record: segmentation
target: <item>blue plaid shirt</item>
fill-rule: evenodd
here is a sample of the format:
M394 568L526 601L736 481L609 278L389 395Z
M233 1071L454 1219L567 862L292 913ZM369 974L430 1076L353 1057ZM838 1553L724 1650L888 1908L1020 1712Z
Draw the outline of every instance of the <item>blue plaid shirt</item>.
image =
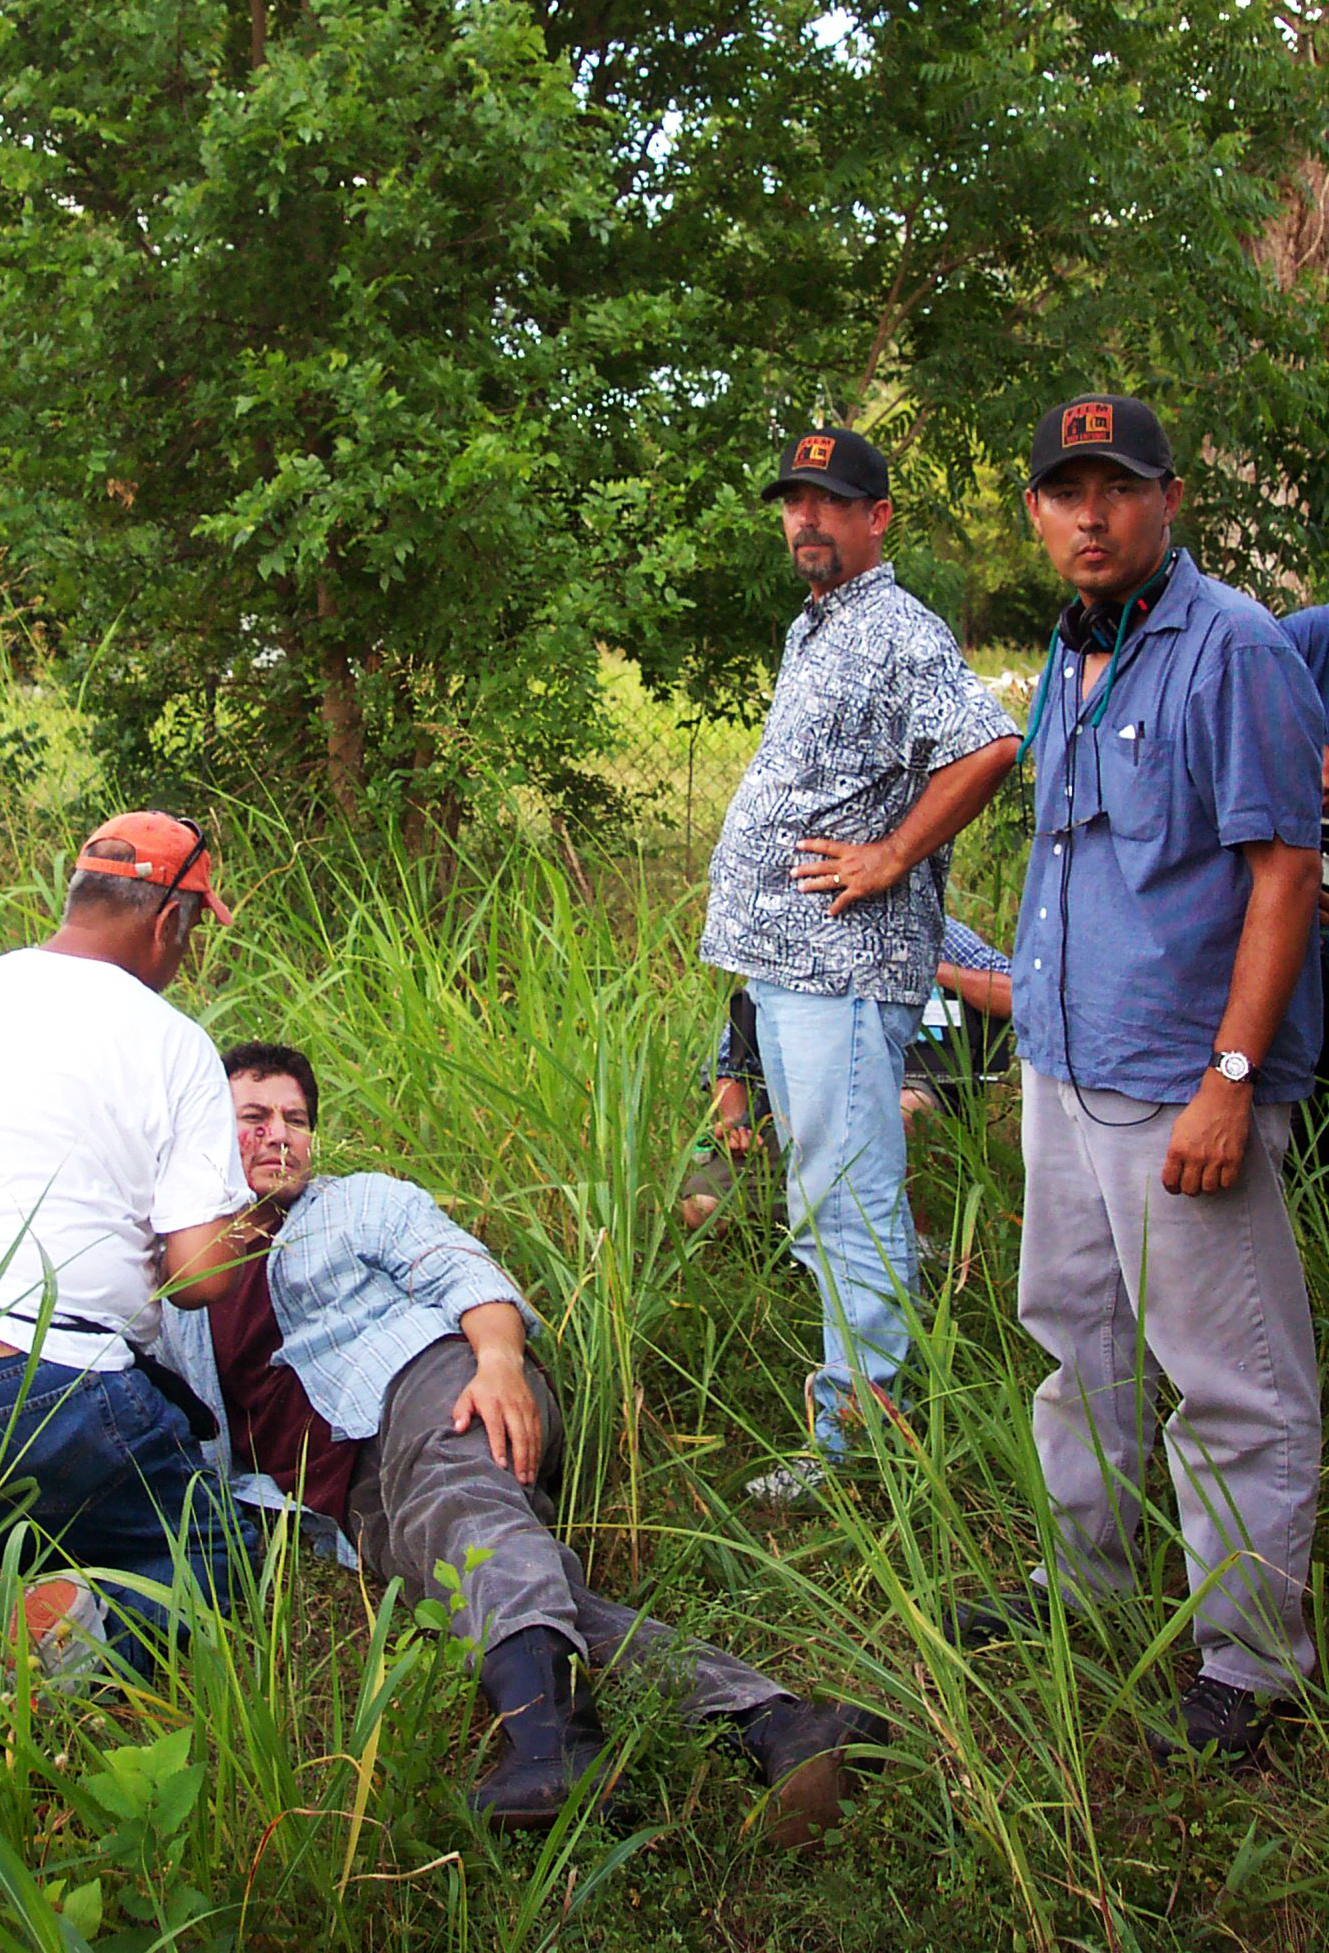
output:
M377 1434L387 1387L415 1356L441 1337L458 1332L465 1311L491 1301L508 1301L520 1310L529 1334L539 1325L516 1287L480 1242L452 1221L421 1186L378 1173L360 1173L342 1177L317 1176L294 1204L274 1238L268 1262L269 1291L284 1341L272 1361L292 1366L315 1410L327 1420L335 1438L366 1438Z
M936 771L1000 739L1018 735L1014 724L970 670L945 624L897 585L891 565L882 565L806 604L791 628L760 745L730 805L711 864L711 893L700 955L727 970L799 991L920 1005L931 991L941 946L943 894L951 849L947 846L914 867L898 886L829 917L832 894L803 892L789 877L802 839L818 836L859 844L879 840L897 828Z
M940 960L959 968L984 973L1010 975L1012 967L1011 958L987 942L975 931L948 915L945 919Z
M465 1311L491 1301L510 1301L521 1313L529 1336L539 1320L481 1242L451 1220L422 1186L378 1173L315 1177L293 1206L274 1238L268 1261L269 1292L284 1342L271 1361L292 1366L314 1408L328 1421L334 1438L367 1439L378 1433L387 1388L413 1358L442 1337L459 1332ZM219 1420L219 1437L203 1447L208 1463L231 1483L236 1497L276 1509L292 1503L270 1478L256 1473L232 1477L233 1459L206 1309L183 1311L167 1302L156 1354L186 1379ZM305 1518L354 1565L354 1555L331 1521L305 1513Z
M293 1367L315 1409L329 1422L336 1438L365 1438L377 1433L384 1398L391 1382L412 1359L440 1337L457 1332L466 1310L491 1301L508 1301L520 1310L529 1334L538 1322L513 1283L480 1242L451 1220L423 1187L376 1172L341 1177L317 1176L293 1206L274 1239L269 1261L269 1288L284 1342L275 1359Z

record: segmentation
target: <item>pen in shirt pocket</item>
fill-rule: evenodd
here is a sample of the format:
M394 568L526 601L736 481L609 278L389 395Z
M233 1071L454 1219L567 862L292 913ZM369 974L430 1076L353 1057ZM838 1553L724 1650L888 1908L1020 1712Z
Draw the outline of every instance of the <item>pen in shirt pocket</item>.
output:
M1146 726L1143 720L1119 728L1118 737L1130 742L1132 765L1138 766L1140 747L1146 736Z

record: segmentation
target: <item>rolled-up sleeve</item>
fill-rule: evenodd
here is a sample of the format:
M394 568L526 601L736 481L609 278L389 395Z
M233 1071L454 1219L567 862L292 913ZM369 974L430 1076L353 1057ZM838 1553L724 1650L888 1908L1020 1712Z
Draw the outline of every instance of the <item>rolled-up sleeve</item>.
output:
M1319 848L1324 715L1314 684L1301 660L1290 650L1263 644L1235 645L1213 673L1193 690L1186 712L1187 770L1222 844L1230 847L1275 839L1297 848Z
M520 1311L529 1334L538 1327L538 1320L513 1281L481 1242L451 1220L424 1189L408 1182L394 1183L391 1196L381 1204L374 1242L362 1248L362 1258L392 1279L408 1303L437 1310L443 1321L439 1333L456 1332L466 1311L491 1302L509 1302Z

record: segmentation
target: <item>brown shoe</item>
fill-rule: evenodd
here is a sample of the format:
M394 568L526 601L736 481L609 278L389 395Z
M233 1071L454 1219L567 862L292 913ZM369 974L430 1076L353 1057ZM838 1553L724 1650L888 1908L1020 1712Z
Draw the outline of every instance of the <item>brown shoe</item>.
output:
M851 1794L851 1775L881 1769L882 1758L869 1756L850 1760L847 1753L851 1745L868 1744L880 1748L889 1738L889 1725L882 1716L848 1703L817 1703L779 1696L739 1720L739 1743L772 1790L769 1836L787 1849L811 1845L842 1821L841 1803Z

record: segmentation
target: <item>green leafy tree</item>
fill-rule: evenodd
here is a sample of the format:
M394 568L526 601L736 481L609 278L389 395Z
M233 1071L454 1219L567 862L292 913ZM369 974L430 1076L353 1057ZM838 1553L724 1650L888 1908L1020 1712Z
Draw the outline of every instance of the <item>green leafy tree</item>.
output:
M811 1L610 0L12 0L0 18L0 303L0 462L10 566L27 566L79 657L108 742L139 763L226 780L250 762L283 784L433 811L448 831L494 787L527 781L566 811L593 808L600 645L621 647L658 690L686 683L702 707L755 714L797 590L758 492L779 442L813 418L854 419L887 448L896 471L899 552L941 602L955 581L947 553L985 472L1015 501L1031 423L1052 399L1086 386L1134 386L1169 419L1191 482L1190 530L1207 565L1269 592L1320 549L1329 417L1322 269L1272 269L1257 244L1325 160L1324 70L1298 53L1268 0L1035 5L962 0L825 9ZM1001 524L979 520L976 547L1000 546Z
M595 725L595 647L568 614L565 587L578 570L576 533L545 518L556 476L593 473L595 401L584 383L612 317L556 318L548 285L557 257L607 221L597 122L519 8L320 0L318 7L164 0L112 7L19 2L0 25L5 74L3 301L12 360L5 388L10 536L46 573L51 602L103 650L94 693L135 744L151 728L158 760L196 761L201 738L298 771L322 760L334 795L349 807L363 786L402 780L455 817L486 775L557 780Z
M780 439L817 417L855 421L890 453L897 483L896 549L917 564L943 560L985 471L995 471L1014 515L1032 424L1053 400L1092 386L1144 391L1172 426L1190 487L1186 531L1208 567L1272 595L1322 550L1328 403L1323 275L1273 277L1255 244L1277 212L1314 194L1327 126L1324 70L1295 55L1278 7L1210 0L1184 10L1157 3L998 6L991 0L847 7L694 8L673 14L558 2L547 22L585 87L636 131L620 196L637 204L637 255L601 269L638 287L688 268L689 338L671 356L658 436L695 566L676 586L692 617L692 672L700 695L743 694L792 589L775 549L750 523L751 495ZM974 546L999 540L980 518Z

